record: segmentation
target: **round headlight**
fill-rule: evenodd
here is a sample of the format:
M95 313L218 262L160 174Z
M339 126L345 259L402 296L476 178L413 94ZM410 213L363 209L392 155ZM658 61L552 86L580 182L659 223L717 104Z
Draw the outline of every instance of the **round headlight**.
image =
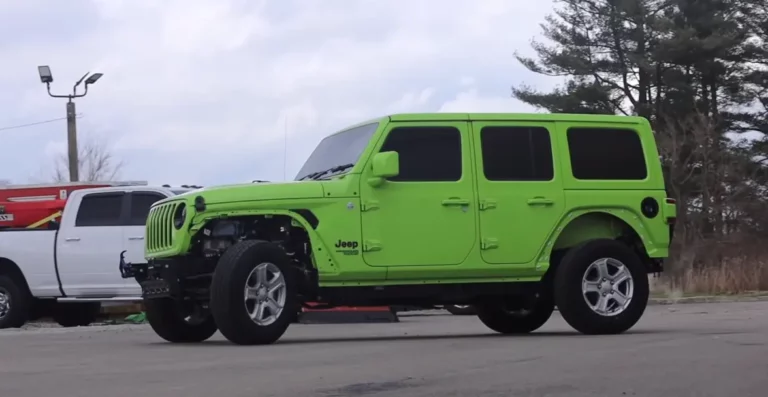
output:
M185 203L180 203L176 208L174 212L173 222L175 229L180 229L184 225L186 218L187 212Z

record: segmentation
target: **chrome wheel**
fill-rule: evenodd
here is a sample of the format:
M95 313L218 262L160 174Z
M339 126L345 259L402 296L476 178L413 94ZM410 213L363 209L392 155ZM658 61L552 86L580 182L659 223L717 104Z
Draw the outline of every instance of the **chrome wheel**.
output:
M11 307L10 294L4 288L0 288L0 320L6 317L10 311Z
M628 268L621 262L612 258L602 258L591 263L583 275L582 284L582 295L592 311L603 316L614 316L624 312L631 302L634 291L634 281Z
M265 262L258 265L250 272L246 280L245 291L245 303L246 309L252 321L261 326L267 326L275 322L283 311L285 304L287 295L287 291L285 279L279 268L273 263Z

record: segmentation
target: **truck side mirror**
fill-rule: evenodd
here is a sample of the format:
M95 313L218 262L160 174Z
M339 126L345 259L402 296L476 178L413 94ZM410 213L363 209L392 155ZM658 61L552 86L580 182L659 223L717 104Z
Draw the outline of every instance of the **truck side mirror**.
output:
M376 187L382 184L385 179L399 175L399 156L398 152L392 151L382 152L374 154L372 160L372 176L368 180L369 185Z

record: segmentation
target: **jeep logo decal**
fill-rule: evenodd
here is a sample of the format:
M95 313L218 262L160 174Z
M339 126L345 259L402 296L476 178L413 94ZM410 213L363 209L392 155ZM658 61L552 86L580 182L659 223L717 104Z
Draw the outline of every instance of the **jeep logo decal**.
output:
M339 240L335 245L335 247L340 248L349 248L353 249L358 247L358 245L359 245L357 241L347 241Z
M357 249L360 244L356 241L345 241L340 239L334 246L336 247L336 251L344 254L345 255L359 255L359 250Z

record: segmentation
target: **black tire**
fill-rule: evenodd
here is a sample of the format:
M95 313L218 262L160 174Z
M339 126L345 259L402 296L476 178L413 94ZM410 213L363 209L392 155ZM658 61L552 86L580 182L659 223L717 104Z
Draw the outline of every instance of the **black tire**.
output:
M65 302L63 303L57 303L53 310L53 320L61 326L66 327L88 326L96 320L100 312L101 306L100 302Z
M211 285L211 311L221 332L230 342L241 345L260 345L274 343L284 334L290 324L295 321L299 305L295 275L289 258L280 247L270 242L258 240L246 240L238 243L227 250L218 262ZM244 299L245 287L252 272L259 264L270 263L276 266L283 277L285 288L285 301L281 310L272 323L264 325L257 324L248 313L247 303Z
M193 310L186 309L178 302L169 298L160 298L156 299L144 299L144 305L146 318L152 328L158 336L171 343L197 343L205 341L215 334L217 327L212 315L200 308L196 314Z
M649 288L646 268L639 257L631 248L620 242L608 239L596 239L581 244L571 249L564 257L556 270L554 283L555 289L555 302L562 316L568 324L581 333L591 335L623 333L633 327L642 316L647 306L649 295ZM604 258L609 258L617 261L625 266L632 278L633 284L633 294L623 311L613 315L603 315L596 312L591 308L582 292L582 280L591 264L596 261ZM597 296L598 292L588 294ZM614 306L619 302L613 301Z
M552 315L555 306L550 294L536 296L531 298L529 304L512 308L502 303L476 305L478 317L487 327L497 332L504 334L525 334L530 333L538 329L546 323Z
M4 300L0 313L0 329L21 327L28 321L29 311L33 299L31 295L24 286L13 278L5 275L0 275L0 294L3 294L0 298ZM7 307L7 311L3 309Z
M476 310L473 306L469 305L447 305L443 307L450 313L454 315L473 315L478 314Z

